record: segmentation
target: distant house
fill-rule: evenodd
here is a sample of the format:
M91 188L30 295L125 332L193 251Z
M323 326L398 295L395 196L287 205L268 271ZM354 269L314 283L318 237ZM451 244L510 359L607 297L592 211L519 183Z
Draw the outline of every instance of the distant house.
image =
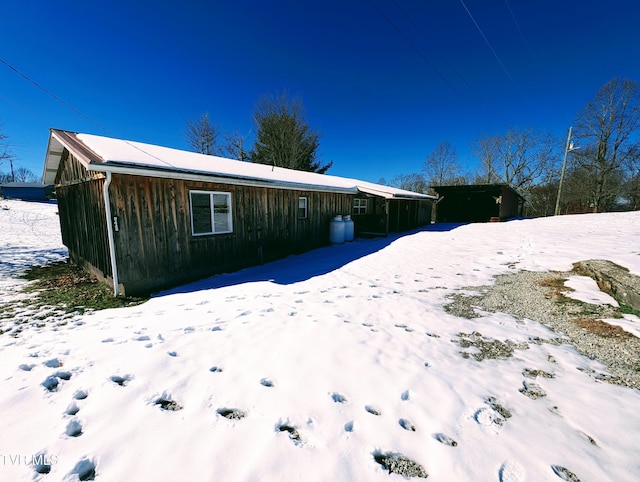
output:
M45 162L43 182L55 184L63 242L68 247L71 260L85 267L114 286L114 293L135 294L146 293L218 273L227 272L329 244L329 224L335 215L351 214L357 232L374 230L379 233L411 229L429 223L434 197L357 180L244 162L129 141L51 129Z
M523 212L524 199L517 191L505 184L481 184L477 185L443 186L431 187L438 195L436 210L436 222L477 222L500 221L522 216Z
M53 198L53 185L48 184L29 182L10 182L8 183L0 184L0 195L5 198L10 199L19 199L27 201L46 201Z

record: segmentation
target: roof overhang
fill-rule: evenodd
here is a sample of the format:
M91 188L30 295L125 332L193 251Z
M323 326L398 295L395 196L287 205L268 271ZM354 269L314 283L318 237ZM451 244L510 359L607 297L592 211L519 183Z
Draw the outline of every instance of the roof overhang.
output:
M45 184L54 184L65 149L70 152L87 171L107 173L220 183L256 187L276 188L290 190L352 194L362 193L387 199L426 200L434 200L438 197L396 188L350 179L326 175L327 184L321 182L326 177L313 173L308 179L298 179L290 175L291 171L283 168L263 166L269 171L264 175L265 171L248 172L231 169L227 172L223 170L204 170L197 166L186 165L180 166L173 165L135 145L140 143L117 140L148 154L151 162L129 159L125 156L119 160L112 160L103 156L107 155L100 149L99 145L92 147L91 142L85 143L87 139L99 137L77 134L73 132L51 129L48 144L42 181ZM278 169L288 170L288 174L279 174ZM276 169L275 176L272 169ZM94 149L103 154L98 154Z
M360 192L374 196L381 197L385 199L391 199L422 200L434 200L438 197L430 195L401 190L397 190L397 192L385 191L368 186L358 185L357 187Z
M357 188L346 188L280 181L274 181L256 178L224 175L219 173L206 173L198 171L193 171L170 169L164 169L153 166L135 165L110 161L103 163L90 163L88 169L92 171L118 174L144 176L171 179L198 181L255 187L277 188L281 189L320 192L329 192L349 194L357 194Z

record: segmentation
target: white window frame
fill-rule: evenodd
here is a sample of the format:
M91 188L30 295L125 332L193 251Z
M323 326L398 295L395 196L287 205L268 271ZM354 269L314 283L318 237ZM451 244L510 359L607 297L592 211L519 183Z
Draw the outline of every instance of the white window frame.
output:
M206 236L216 234L227 234L233 232L232 213L231 192L208 191L200 190L189 190L190 216L191 230L192 236ZM209 195L210 216L211 226L211 232L195 232L193 209L193 194L204 194ZM215 226L215 221L214 196L221 195L226 196L228 210L227 215L227 222L228 230L222 231L216 231Z
M366 214L367 210L367 199L359 198L354 198L353 209L353 214L356 215Z
M298 219L307 219L308 217L308 197L304 196L299 196L298 201ZM304 215L300 216L300 211L301 207L299 202L304 201L304 208L303 206L304 211Z

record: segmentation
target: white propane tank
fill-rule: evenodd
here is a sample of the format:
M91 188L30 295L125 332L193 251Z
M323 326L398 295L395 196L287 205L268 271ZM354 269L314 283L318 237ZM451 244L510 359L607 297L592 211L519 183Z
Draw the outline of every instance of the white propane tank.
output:
M345 224L342 219L342 215L336 215L333 219L330 224L330 239L331 243L336 244L341 244L345 242Z
M350 215L344 215L343 220L345 228L345 241L349 242L353 241L355 236L354 227L354 223Z

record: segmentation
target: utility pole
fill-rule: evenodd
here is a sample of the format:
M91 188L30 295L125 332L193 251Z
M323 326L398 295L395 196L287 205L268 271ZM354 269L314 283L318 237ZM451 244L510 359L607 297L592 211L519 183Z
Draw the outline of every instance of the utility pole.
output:
M570 126L568 135L564 154L564 158L561 173L555 209L554 215L558 215L559 213L560 200L561 196L563 181L565 173L568 153L569 152L574 149L573 144L571 143L572 129Z
M14 172L13 161L11 157L9 159L11 175L12 182L15 182L15 174Z

